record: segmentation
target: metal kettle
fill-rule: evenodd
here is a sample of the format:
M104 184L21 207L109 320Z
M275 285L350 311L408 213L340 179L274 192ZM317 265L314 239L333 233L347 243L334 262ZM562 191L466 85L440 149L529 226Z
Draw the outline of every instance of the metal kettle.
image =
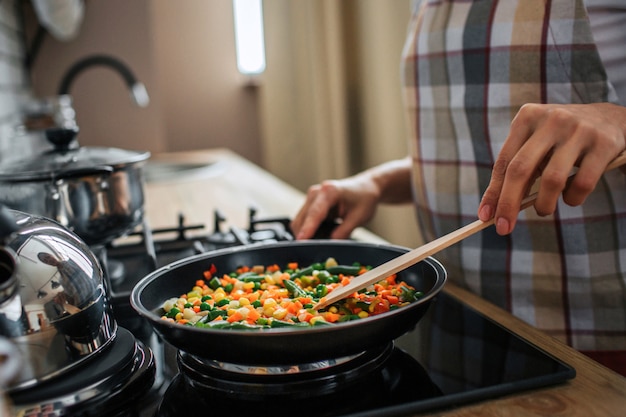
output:
M58 223L47 218L9 209L0 204L0 336L10 339L20 352L23 360L22 368L10 387L8 391L24 389L53 378L75 367L106 346L114 339L117 327L108 298L108 293L100 264L87 245L75 234Z

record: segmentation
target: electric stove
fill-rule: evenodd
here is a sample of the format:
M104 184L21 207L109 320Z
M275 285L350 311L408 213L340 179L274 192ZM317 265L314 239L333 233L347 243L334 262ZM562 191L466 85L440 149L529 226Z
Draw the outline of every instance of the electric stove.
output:
M413 330L392 342L347 358L329 358L325 361L276 367L248 367L211 361L178 351L158 338L149 325L130 307L129 296L135 284L154 269L185 257L230 246L294 239L288 227L289 218L257 219L255 210L251 209L248 227L223 229L224 215L215 211L214 231L206 233L203 225L188 225L181 214L175 227L153 230L144 225L132 238L110 244L105 248L94 248L103 265L108 281L111 302L116 320L122 328L129 330L156 366L153 386L148 392L115 416L158 417L178 416L182 413L213 416L250 414L257 416L295 414L302 416L403 416L449 408L536 388L563 383L575 376L575 370L445 292L439 294ZM96 408L90 416L108 415L105 410ZM58 410L56 415L68 415ZM298 349L296 345L284 349Z

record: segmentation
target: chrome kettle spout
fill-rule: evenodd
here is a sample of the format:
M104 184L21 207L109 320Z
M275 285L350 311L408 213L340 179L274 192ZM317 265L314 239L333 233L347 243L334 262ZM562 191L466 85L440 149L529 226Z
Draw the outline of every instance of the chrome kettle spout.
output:
M81 59L70 67L62 79L58 91L59 95L64 95L69 94L70 87L75 78L84 70L93 66L106 66L118 72L122 77L130 90L131 99L140 107L146 107L149 103L149 97L144 84L138 81L128 66L119 59L106 55L93 55Z

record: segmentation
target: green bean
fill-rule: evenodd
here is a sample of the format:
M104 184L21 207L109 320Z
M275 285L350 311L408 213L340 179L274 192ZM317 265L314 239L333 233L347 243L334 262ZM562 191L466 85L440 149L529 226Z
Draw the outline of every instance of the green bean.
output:
M327 268L327 270L330 274L335 275L343 274L344 275L349 275L353 276L358 275L362 267L360 266L342 265L338 265L336 266L332 266Z
M307 297L310 295L297 285L294 281L285 279L284 281L283 279L283 284L285 287L294 298L301 297Z

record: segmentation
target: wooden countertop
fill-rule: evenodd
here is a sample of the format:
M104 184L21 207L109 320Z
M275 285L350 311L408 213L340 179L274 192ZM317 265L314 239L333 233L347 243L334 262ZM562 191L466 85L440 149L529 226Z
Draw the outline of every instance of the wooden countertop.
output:
M213 210L218 209L228 215L223 230L230 226L245 228L248 224L250 207L257 208L258 218L271 217L293 217L304 200L302 193L234 153L224 149L152 155L146 172L155 178L162 175L152 169L161 166L168 169L170 164L184 163L196 169L190 169L183 175L174 174L168 179L157 179L146 182L146 216L151 228L170 227L176 220L179 213L184 213L187 224L204 223L210 232L213 227ZM626 415L626 379L493 305L451 283L447 283L444 291L453 296L576 369L576 377L566 383L546 388L533 390L426 415L463 417L484 416L610 416L621 417ZM381 243L385 241L361 228L352 236L356 239Z

